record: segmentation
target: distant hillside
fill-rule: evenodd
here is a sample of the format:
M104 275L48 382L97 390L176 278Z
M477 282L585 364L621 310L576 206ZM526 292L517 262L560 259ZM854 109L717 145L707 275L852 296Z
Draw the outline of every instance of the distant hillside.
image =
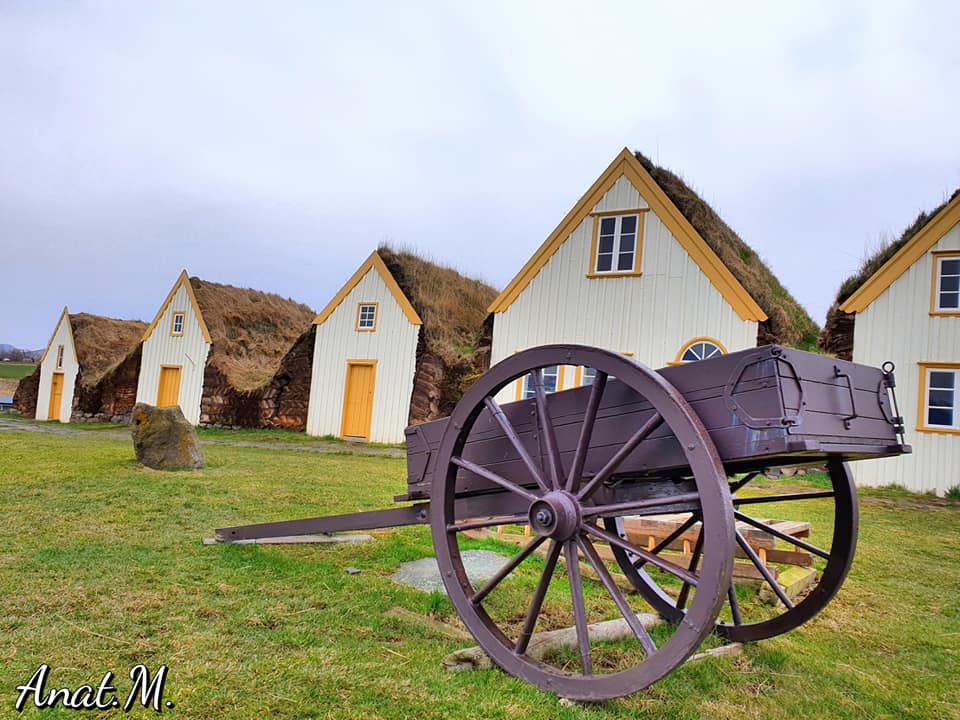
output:
M37 362L43 354L44 349L34 350L25 350L17 347L10 344L0 343L0 361L7 359L11 361L24 362Z

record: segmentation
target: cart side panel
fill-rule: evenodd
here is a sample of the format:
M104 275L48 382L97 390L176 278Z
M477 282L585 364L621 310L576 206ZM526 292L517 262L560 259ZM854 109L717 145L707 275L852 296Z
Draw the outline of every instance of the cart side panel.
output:
M837 455L847 459L882 456L902 452L892 425L881 370L799 351L770 346L699 362L660 369L660 373L681 392L707 428L727 469L732 472L781 464L818 461ZM653 413L651 405L624 384L614 379L609 381L598 415L584 473L589 476L597 471ZM516 481L525 477L519 457L492 417L483 410L462 456ZM621 465L621 474L650 477L671 477L684 471L686 457L668 428L661 426ZM397 499L428 498L435 454L447 423L446 419L407 428L408 494ZM572 461L590 388L584 387L552 394L546 399L565 467ZM502 406L528 452L535 457L545 455L538 432L534 402L528 399ZM465 474L458 486L466 493L496 489L487 481Z

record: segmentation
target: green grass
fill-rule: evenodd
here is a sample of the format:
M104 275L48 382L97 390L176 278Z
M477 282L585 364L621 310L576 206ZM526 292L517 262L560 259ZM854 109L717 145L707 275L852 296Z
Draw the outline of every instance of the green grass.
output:
M31 374L36 367L35 363L0 362L0 378L6 378L18 380Z
M0 701L11 718L16 691L42 662L52 665L54 686L96 683L107 669L117 673L120 690L130 687L125 672L136 663L170 666L165 698L176 705L164 715L185 718L737 718L944 718L960 716L960 562L960 508L955 502L921 508L885 493L863 493L859 553L845 587L822 614L795 632L750 646L742 656L716 658L685 666L642 693L600 705L562 705L557 699L497 670L450 674L439 665L443 655L465 645L384 612L395 606L453 622L456 617L447 599L397 585L389 579L399 563L432 554L429 529L423 526L377 532L377 541L358 545L202 546L199 539L226 525L387 507L404 486L405 462L390 457L296 452L227 446L205 446L206 470L163 474L135 465L129 440L95 435L69 436L8 431L0 436L0 674ZM538 576L534 566L509 583L508 593L530 588ZM594 608L604 601L602 589L588 582L585 601ZM77 713L60 709L42 716L69 718ZM490 539L474 546L508 550ZM88 713L89 717L116 717L117 712ZM131 717L155 716L142 709Z

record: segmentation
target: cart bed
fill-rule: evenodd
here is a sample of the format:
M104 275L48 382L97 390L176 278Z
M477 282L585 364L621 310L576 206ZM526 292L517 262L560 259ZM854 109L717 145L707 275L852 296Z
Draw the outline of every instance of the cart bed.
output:
M819 463L831 457L849 460L884 457L911 451L902 442L902 420L894 416L888 394L888 377L880 369L779 346L765 346L693 363L662 368L658 372L682 394L700 418L711 437L728 473L748 472L775 466ZM596 472L654 412L650 404L623 383L609 379L597 417L584 473L587 478ZM617 476L634 480L682 477L687 470L685 455L669 428L662 424L622 465ZM521 459L486 409L479 418L462 456L507 478L524 478ZM448 420L444 419L406 428L408 492L397 501L429 498L435 455ZM550 394L548 404L563 462L568 467L575 449L590 386ZM542 457L545 452L537 426L533 399L501 406L530 454ZM498 489L487 480L465 475L457 485L466 494Z

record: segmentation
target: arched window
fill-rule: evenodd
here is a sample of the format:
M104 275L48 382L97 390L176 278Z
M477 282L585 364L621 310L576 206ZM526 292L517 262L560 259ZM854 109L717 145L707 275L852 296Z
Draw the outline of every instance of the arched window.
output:
M675 363L680 363L693 362L720 356L727 352L723 345L711 338L705 337L699 337L689 342L681 349L676 358Z

